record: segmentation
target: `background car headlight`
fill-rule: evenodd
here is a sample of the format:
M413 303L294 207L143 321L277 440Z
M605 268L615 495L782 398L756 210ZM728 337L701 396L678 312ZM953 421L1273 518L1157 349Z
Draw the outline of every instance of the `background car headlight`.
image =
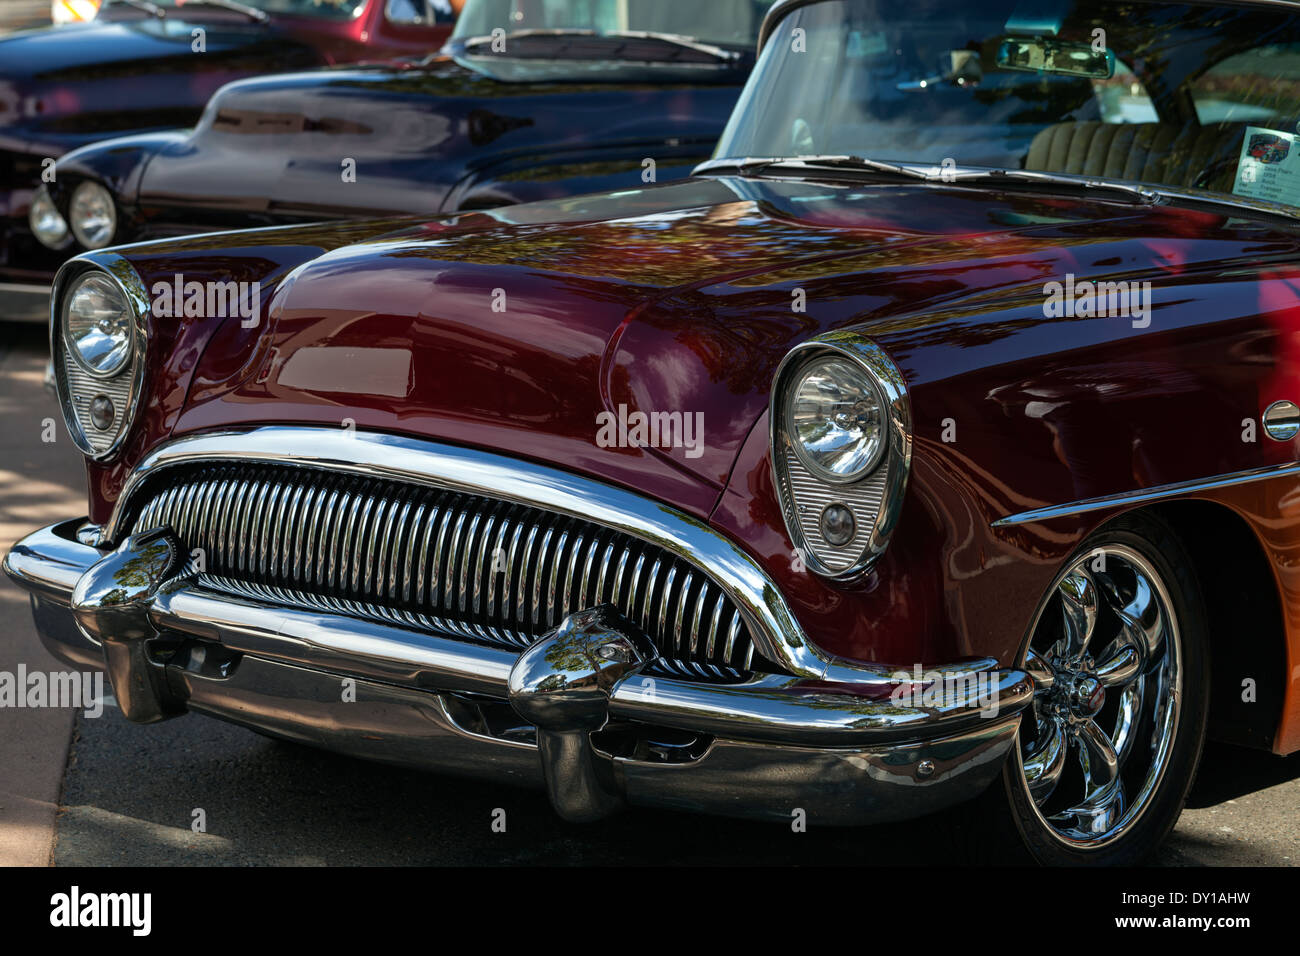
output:
M45 186L40 186L34 195L29 211L29 226L34 236L45 246L52 249L60 249L66 246L71 240L68 224L49 195Z
M842 483L855 481L867 474L879 463L886 445L883 402L875 384L859 366L844 358L830 356L813 359L800 369L793 382L788 405L788 430L795 452L813 474L824 481Z
M108 377L120 371L130 360L133 343L134 317L126 296L118 285L104 273L91 272L86 274L72 289L67 297L64 322L64 334L70 354L81 367L95 376Z
M101 184L93 182L84 182L74 189L69 206L69 219L73 233L79 243L87 249L97 249L111 244L117 227L116 211L112 194Z

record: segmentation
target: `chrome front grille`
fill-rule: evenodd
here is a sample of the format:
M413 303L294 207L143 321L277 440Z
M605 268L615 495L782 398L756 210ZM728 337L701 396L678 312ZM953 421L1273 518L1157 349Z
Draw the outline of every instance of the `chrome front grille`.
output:
M127 526L134 531L169 525L189 550L201 549L200 584L225 592L451 634L472 642L525 648L574 610L610 602L654 640L662 656L656 671L705 680L739 680L755 669L776 669L756 655L746 623L732 602L706 573L663 549L627 534L563 515L500 500L324 469L257 463L232 463L204 467L176 467L155 477L132 495Z

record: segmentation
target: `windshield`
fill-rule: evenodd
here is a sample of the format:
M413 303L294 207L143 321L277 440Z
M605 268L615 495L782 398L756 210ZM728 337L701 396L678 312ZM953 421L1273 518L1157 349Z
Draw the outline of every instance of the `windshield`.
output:
M269 14L349 20L359 15L366 5L367 0L237 0L239 5ZM200 15L222 10L218 3L207 4L193 0L148 0L155 6L169 13L179 10L191 15ZM103 7L126 7L132 5L122 0L109 0Z
M508 35L533 30L560 30L593 31L604 34L643 32L678 35L715 45L753 49L763 17L772 0L469 0L462 11L453 34L453 41L490 36L498 29Z
M984 0L977 6L927 0L824 0L794 9L775 27L716 151L717 158L847 156L935 167L986 167L1070 174L1234 195L1300 207L1300 17L1281 6L1090 2L1075 0Z

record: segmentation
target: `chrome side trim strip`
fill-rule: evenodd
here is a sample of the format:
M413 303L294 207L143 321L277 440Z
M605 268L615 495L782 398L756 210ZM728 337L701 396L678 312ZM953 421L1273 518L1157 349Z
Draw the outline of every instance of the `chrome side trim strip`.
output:
M665 505L613 486L523 460L396 435L319 427L267 426L247 430L210 433L176 440L152 451L129 476L105 529L103 545L117 544L124 532L125 506L139 486L162 469L195 462L231 460L305 466L414 483L539 507L631 534L705 569L744 615L758 651L794 675L865 684L890 684L889 671L883 667L859 666L838 661L811 645L776 584L748 553L702 522Z
M1213 489L1290 476L1300 476L1300 463L1290 463L1221 475L1210 478L1167 484L1114 495L1085 499L1008 515L991 523L993 528L1041 522L1126 505L1140 504L1156 500L1189 495Z

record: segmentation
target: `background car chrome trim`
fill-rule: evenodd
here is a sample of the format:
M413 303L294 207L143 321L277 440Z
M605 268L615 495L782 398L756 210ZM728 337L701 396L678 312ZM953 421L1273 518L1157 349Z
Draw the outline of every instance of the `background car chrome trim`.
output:
M114 456L131 430L144 384L151 327L150 316L151 308L148 292L137 272L125 258L112 251L96 251L82 254L64 263L57 272L51 286L49 301L50 319L49 323L50 353L54 368L58 398L68 432L80 451L94 460L106 461ZM120 425L114 438L105 448L96 451L82 429L71 403L68 362L75 362L67 352L61 318L62 304L67 288L75 278L90 270L101 271L122 290L128 302L135 310L133 349L129 367L107 376L87 373L93 381L107 383L126 379L124 407L118 411Z
M389 434L316 427L266 426L244 431L216 432L179 439L151 451L129 476L105 530L105 541L116 542L124 532L124 507L139 485L161 469L186 463L231 460L304 465L416 483L540 507L632 534L707 570L745 616L758 651L794 675L868 684L890 683L886 668L836 661L812 645L774 582L747 552L699 520L689 518L669 506L609 485L534 463L485 452Z
M1257 481L1296 475L1300 475L1300 463L1288 463L1221 475L1210 478L1167 484L1114 495L1081 500L1035 509L1006 516L993 521L990 526L994 528L1047 521L1100 510L1138 504Z
M0 320L23 322L48 322L49 312L50 288L43 285L22 283L0 282Z
M890 697L900 681L891 677L875 687L862 683L863 670L832 662L825 678L768 675L737 684L708 684L665 677L634 675L611 686L609 712L613 717L701 731L736 738L789 744L840 746L876 741L915 740L1002 718L1023 708L1032 699L1033 682L1023 670L998 670L996 662L987 659L924 669L928 680L979 673L984 680L963 682L941 702L904 703ZM179 579L159 589L148 605L148 620L155 630L212 642L232 652L416 689L473 692L505 700L520 651L468 643L455 637L329 613L304 611L250 598L234 598ZM44 588L33 588L47 612L58 606L69 612L76 581L60 592L57 582L72 576L68 565L79 566L78 580L105 557L104 553L61 536L75 534L76 521L34 532L15 546L3 567L18 583L43 582ZM56 566L57 574L38 574L42 561Z
M884 350L874 342L855 332L841 331L824 334L797 345L786 354L774 375L769 408L769 444L774 485L780 498L781 512L794 547L802 550L806 566L829 580L846 584L860 577L887 547L900 515L911 464L911 423L910 406L905 379ZM851 483L822 484L837 494L849 495L853 489L863 490L876 512L860 556L845 568L831 568L808 537L795 511L799 503L789 463L782 449L785 438L786 376L808 357L820 351L841 354L861 368L875 384L886 406L888 434L885 451L874 470ZM864 515L857 514L860 524Z

